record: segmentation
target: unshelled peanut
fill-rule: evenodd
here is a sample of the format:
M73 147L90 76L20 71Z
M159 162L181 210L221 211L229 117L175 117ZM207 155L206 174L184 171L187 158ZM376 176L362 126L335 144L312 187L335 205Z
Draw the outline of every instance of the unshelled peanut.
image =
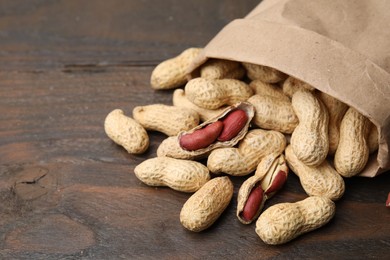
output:
M239 62L229 60L215 59L209 59L207 62L200 67L200 77L210 79L229 79L227 78L235 79L239 79L243 78L246 72Z
M157 89L172 89L184 85L187 81L187 76L189 68L192 63L198 55L203 48L190 48L185 50L177 56L162 62L156 66L151 75L151 79L150 81L152 88Z
M369 120L355 109L350 107L342 119L340 129L340 137L339 144L334 157L334 164L336 169L339 174L345 177L351 177L356 175L361 172L367 163L369 156L369 149L367 139L371 125Z
M252 95L247 101L252 104L255 108L255 115L253 121L253 123L261 128L265 129L278 131L284 133L292 133L298 124L298 118L294 111L290 100L279 99L278 97L260 94Z
M243 65L247 71L247 76L252 80L260 79L264 82L269 83L277 83L283 80L287 77L287 75L273 68L265 66L249 63L244 62Z
M188 99L193 103L200 107L208 109L217 109L225 105L233 105L238 102L245 101L251 96L253 95L253 91L245 82L233 79L223 79L217 80L201 78L196 78L191 80L186 84L185 89L185 94Z
M312 93L308 91L296 91L292 98L292 105L296 114L299 119L299 124L295 129L291 136L291 145L295 155L297 156L299 160L308 165L313 166L318 166L324 161L328 153L329 146L328 127L329 117L325 105Z
M337 172L329 163L326 159L318 166L308 166L299 160L293 152L290 144L285 151L286 158L288 165L293 172L299 177L301 184L306 193L310 196L323 196L335 201L341 198L344 193L345 189L345 184L343 178Z
M183 226L190 231L199 232L208 228L216 221L230 203L233 195L233 184L227 176L222 177L217 177L210 180L189 198L184 204L180 213L180 221Z
M323 92L319 92L318 95L319 98L323 103L327 109L329 116L328 134L329 138L329 148L328 155L334 155L338 145L339 141L339 137L340 127L341 121L348 108L348 105L327 94Z
M283 244L303 234L319 228L328 223L333 217L335 213L335 205L333 201L325 197L313 196L294 203L282 203L276 204L268 208L261 214L256 223L256 232L264 243L274 245Z
M179 132L189 130L193 128L199 124L199 118L198 113L190 109L176 107L163 104L152 104L150 105L142 106L138 106L133 109L133 118L143 126L147 130L149 130L161 132L169 136L173 136L178 134Z
M314 92L315 90L315 88L308 84L291 76L289 76L283 83L282 87L283 91L287 96L292 97L294 93L298 91L303 90Z
M262 158L268 154L273 153L281 154L286 146L286 141L284 135L276 131L270 131L259 129L249 130L243 139L239 143L237 148L219 148L212 151L208 158L207 166L212 173L225 173L234 176L242 176L247 175L254 171Z
M185 95L184 90L179 88L179 89L174 90L172 102L173 100L173 105L178 107L191 109L197 112L200 118L200 121L206 121L217 116L223 112L226 108L227 107L220 107L222 108L211 110L213 109L206 109L198 106L193 103L187 99Z
M187 192L194 192L200 189L210 178L209 170L202 164L198 162L187 160L182 160L166 157L158 157L154 158L148 159L135 167L134 172L137 178L149 186L166 186L178 191Z
M149 139L148 135L146 131L138 122L124 114L123 110L119 109L115 109L108 114L105 119L104 126L105 131L108 137L116 143L124 148L128 153L135 154L140 154L146 151L149 146Z

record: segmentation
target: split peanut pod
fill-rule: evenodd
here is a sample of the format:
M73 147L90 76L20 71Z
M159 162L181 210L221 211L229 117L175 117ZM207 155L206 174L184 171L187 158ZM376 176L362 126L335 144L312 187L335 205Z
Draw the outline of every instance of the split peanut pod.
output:
M173 136L178 134L179 132L189 130L193 128L199 124L199 118L198 113L190 109L182 108L161 104L151 104L153 105L138 106L133 109L133 118L143 126L147 130L149 130L161 132L169 136Z
M182 160L166 157L155 157L157 158L147 159L135 167L134 172L137 178L147 185L152 186L166 186L178 191L187 192L194 192L200 189L210 178L209 170L202 164L198 162L186 160Z
M299 160L294 153L291 146L287 146L285 151L287 163L290 168L299 178L302 186L306 193L310 196L321 196L326 197L334 201L339 199L343 196L345 189L345 184L343 179L331 165L325 160L318 166L308 166Z
M207 121L188 131L181 132L178 136L168 138L161 143L157 150L157 155L181 159L200 159L208 156L213 149L224 147L231 147L238 143L244 137L248 130L250 122L254 115L254 109L252 105L245 102L241 102L227 108L218 116Z
M150 81L152 88L157 89L173 89L185 84L187 81L187 76L190 66L203 48L190 48L185 50L177 56L170 59L164 61L157 65L152 72Z
M226 208L232 199L233 193L233 184L227 176L211 179L189 198L184 204L180 213L180 221L185 228L191 231L199 232L208 228L216 221Z
M116 143L126 149L127 152L133 154L139 154L145 152L149 146L149 138L147 133L145 129L136 121L130 117L126 116L123 111L119 109L115 109L109 113L105 119L104 126L105 131L108 137Z
M237 209L236 213L240 222L244 224L249 224L259 216L263 208L265 201L270 198L280 189L281 189L287 179L288 169L283 154L275 158L273 154L273 161L270 166L269 161L266 157L265 163L263 163L264 159L258 164L266 164L267 169L260 175L254 175L247 179L242 185L239 190L238 195ZM265 169L263 165L261 168Z
M212 151L208 158L207 166L212 173L225 173L234 176L242 176L247 175L254 171L262 158L271 153L281 154L286 146L286 141L284 135L276 131L270 131L259 129L253 129L255 130L250 130L240 142L237 148L219 148Z
M313 196L298 202L292 203L282 203L276 204L268 208L261 214L256 223L256 232L263 242L267 244L276 245L286 243L303 234L319 228L328 223L333 217L335 213L335 205L333 201L325 197Z

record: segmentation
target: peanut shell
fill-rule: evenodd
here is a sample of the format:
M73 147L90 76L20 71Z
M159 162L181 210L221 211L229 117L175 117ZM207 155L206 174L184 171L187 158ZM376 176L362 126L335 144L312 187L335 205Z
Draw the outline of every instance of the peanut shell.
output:
M220 216L229 204L233 195L233 184L227 176L222 177L217 177L212 179L190 197L184 204L180 213L180 221L183 226L190 231L199 232L206 229L212 225Z

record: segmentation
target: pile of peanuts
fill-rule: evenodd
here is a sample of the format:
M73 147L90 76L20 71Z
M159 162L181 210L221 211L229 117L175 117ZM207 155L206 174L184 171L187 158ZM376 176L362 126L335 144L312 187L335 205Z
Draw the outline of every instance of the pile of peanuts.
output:
M180 215L180 222L186 229L196 232L204 230L214 223L233 199L233 184L230 178L237 176L251 176L242 183L237 195L237 219L245 225L256 221L256 232L262 241L268 244L283 244L302 234L318 228L329 222L335 214L335 201L342 197L345 189L344 179L358 174L364 169L370 155L378 149L378 129L364 116L355 109L295 78L269 67L248 63L218 59L210 59L199 68L199 76L189 80L188 73L190 66L202 50L201 48L189 48L177 56L160 63L151 74L151 87L157 90L174 89L172 105L156 104L134 107L132 117L126 116L122 110L116 109L107 115L104 126L107 136L132 154L144 153L149 145L148 131L158 131L168 136L158 147L156 158L147 159L134 168L135 176L148 186L166 186L178 191L193 193L183 206ZM288 177L289 169L299 177L300 182L308 197L302 201L276 204L263 211L264 203L282 188ZM199 162L206 159L208 164Z

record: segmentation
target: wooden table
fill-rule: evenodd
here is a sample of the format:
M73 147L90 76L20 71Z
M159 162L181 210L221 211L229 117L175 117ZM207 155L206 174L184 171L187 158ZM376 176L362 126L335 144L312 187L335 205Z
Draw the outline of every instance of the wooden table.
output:
M156 149L165 136L156 132L150 132L151 145L145 155L131 155L111 141L104 133L103 124L106 114L119 107L129 114L135 106L156 103L171 104L172 91L153 91L149 84L150 74L155 65L191 46L204 46L225 25L234 19L242 17L258 4L258 0L234 1L225 0L211 1L188 1L96 0L92 1L4 0L0 3L0 186L0 259L257 259L283 258L350 259L387 258L390 247L390 210L384 206L389 190L390 173L374 178L347 178L345 195L337 204L337 214L329 224L319 230L309 233L281 246L268 246L259 239L254 230L254 225L242 225L235 216L237 190L245 178L232 178L235 189L233 201L217 222L209 229L200 233L193 233L184 229L179 222L179 213L183 204L190 195L165 188L151 188L140 182L134 175L134 167L147 158L156 156ZM285 187L265 207L284 201L296 201L306 197L297 177L292 173Z

